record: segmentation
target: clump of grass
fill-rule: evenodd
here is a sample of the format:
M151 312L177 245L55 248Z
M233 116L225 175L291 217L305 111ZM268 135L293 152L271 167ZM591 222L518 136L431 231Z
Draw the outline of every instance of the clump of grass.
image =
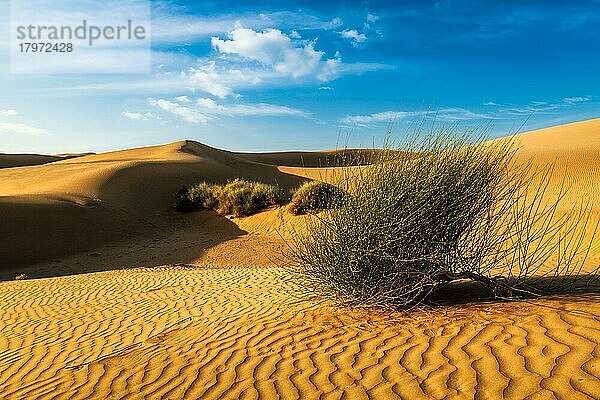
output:
M24 280L28 279L28 276L25 274L20 274L15 277L15 280Z
M190 187L185 187L179 190L177 194L175 207L179 211L187 211L207 209L214 209L218 204L218 200L220 196L221 187L217 185L213 185L203 182Z
M244 216L252 214L261 209L271 206L281 204L284 200L282 191L276 186L258 182L250 182L237 179L227 183L222 189L218 201L217 211L222 214L232 214L235 216Z
M370 166L342 169L341 187L346 193L338 207L328 209L308 221L306 229L293 233L289 256L299 283L307 296L332 299L340 303L363 306L411 307L425 300L437 290L457 280L466 279L479 282L493 295L507 297L537 295L551 289L556 277L563 274L579 274L590 247L584 240L589 223L589 207L583 206L567 211L558 216L556 212L563 194L549 201L545 195L551 172L537 173L527 165L517 165L514 158L517 147L509 140L494 142L472 141L469 136L456 137L438 132L423 141L412 140L395 149L388 144ZM544 277L549 285L543 288L537 285ZM553 263L547 271L540 269Z
M326 183L318 181L307 181L295 190L292 195L291 200L288 206L288 210L295 215L300 215L308 213L316 212L330 208L336 207L343 203L344 192L336 186Z
M284 200L283 192L277 186L259 182L253 182L236 179L224 185L216 185L203 182L190 187L181 189L177 194L176 205L176 209L180 211L187 211L209 209L213 209L223 215L231 214L237 217L250 215L270 206L281 204Z

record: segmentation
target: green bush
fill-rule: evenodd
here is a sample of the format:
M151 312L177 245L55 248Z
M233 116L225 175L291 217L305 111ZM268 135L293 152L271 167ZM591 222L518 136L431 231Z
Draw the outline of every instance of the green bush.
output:
M175 206L178 211L188 212L189 211L215 208L218 204L218 199L220 195L220 187L217 185L213 185L203 182L190 187L185 187L179 190L177 194Z
M244 216L252 214L261 209L274 205L282 204L283 199L283 195L281 190L276 186L258 182L251 182L237 179L228 183L222 188L218 203L217 210L220 214L232 214L235 216Z
M222 215L231 214L237 217L249 215L269 206L281 204L284 200L282 192L277 186L258 182L251 182L238 179L229 182L225 185L214 185L203 182L191 187L181 189L177 194L176 209L180 211L187 211L207 209L213 209Z
M344 196L344 192L336 186L318 181L308 181L303 184L294 191L288 209L293 215L299 215L323 210L339 206L342 202Z
M588 221L584 209L574 210L558 219L554 218L559 198L553 202L543 198L550 176L548 172L537 175L525 166L514 164L515 149L511 141L497 142L473 142L466 136L457 138L450 135L436 134L422 142L411 141L397 149L389 146L372 165L356 168L345 168L340 185L346 194L338 207L331 208L308 220L306 228L292 234L290 257L295 279L308 297L320 297L351 305L411 307L425 300L437 290L457 280L467 279L479 282L495 296L533 295L541 293L540 279L579 271L587 255L583 239ZM553 260L552 268L544 273L540 268Z

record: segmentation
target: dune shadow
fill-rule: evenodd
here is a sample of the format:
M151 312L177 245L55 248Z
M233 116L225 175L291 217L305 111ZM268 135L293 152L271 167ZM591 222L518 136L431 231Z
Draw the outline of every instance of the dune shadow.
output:
M0 232L4 239L0 254L0 280L10 280L23 273L32 278L39 278L129 268L191 263L199 259L210 249L223 243L245 237L249 239L236 244L238 252L259 252L262 242L238 227L234 222L211 211L180 213L174 210L175 193L183 186L206 180L220 184L237 177L278 184L285 190L300 184L302 178L282 173L274 166L262 164L253 165L244 160L228 159L223 163L214 164L213 160L197 162L160 162L142 163L117 170L101 184L97 199L37 196L34 200L17 197L0 199Z

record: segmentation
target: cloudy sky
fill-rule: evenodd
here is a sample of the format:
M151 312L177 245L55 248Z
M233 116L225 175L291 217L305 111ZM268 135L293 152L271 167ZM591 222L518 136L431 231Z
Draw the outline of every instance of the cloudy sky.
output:
M600 116L600 0L569 2L547 1L325 1L152 1L152 66L150 74L115 75L93 74L11 75L9 59L9 1L0 0L0 152L38 152L101 151L190 139L221 148L252 151L299 149L332 149L348 140L352 146L368 145L381 138L391 124L399 135L409 131L421 122L435 120L436 124L460 130L476 127L489 130L494 136L592 118Z

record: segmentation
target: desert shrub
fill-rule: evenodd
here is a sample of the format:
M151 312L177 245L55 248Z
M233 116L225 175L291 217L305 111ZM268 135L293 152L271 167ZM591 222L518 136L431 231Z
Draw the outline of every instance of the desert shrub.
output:
M589 247L584 244L584 236L589 223L588 210L585 206L564 213L558 218L556 211L562 195L550 202L544 195L552 172L536 173L527 165L517 165L514 158L516 147L512 141L483 142L442 134L436 134L423 141L412 140L393 150L389 144L372 165L356 168L344 168L341 186L347 194L338 207L328 209L307 221L306 229L292 234L290 258L297 281L307 296L328 298L344 304L410 307L426 299L435 291L457 280L466 279L480 282L495 296L537 295L548 289L535 285L541 278L579 272ZM555 264L547 271L540 269L550 261Z
M220 187L217 185L213 185L203 182L190 187L185 187L179 190L176 197L176 202L175 206L178 211L187 211L207 209L211 209L216 207L218 203L218 199L220 195Z
M221 190L220 186L216 185L212 185L205 182L201 183L191 187L188 192L188 196L196 209L211 209L215 208L218 204L219 199Z
M28 279L28 276L25 274L20 274L15 277L15 280L24 280Z
M182 212L188 212L194 210L194 206L188 195L189 189L188 187L183 187L178 190L175 199L175 209Z
M258 182L252 182L236 179L226 184L222 189L217 210L220 214L232 214L235 216L243 216L252 214L261 209L274 205L281 204L283 200L283 195L281 190L276 186Z
M342 202L344 192L336 186L326 183L318 181L308 181L303 184L293 192L288 209L292 214L297 215L305 214L311 212L315 212L339 206Z
M207 209L213 209L222 214L232 214L237 217L249 215L254 213L261 209L274 205L281 204L283 200L283 195L281 190L275 185L271 185L259 182L251 182L238 179L229 182L225 185L214 185L203 182L193 186L181 189L177 194L176 205L176 209L180 211L187 211Z

